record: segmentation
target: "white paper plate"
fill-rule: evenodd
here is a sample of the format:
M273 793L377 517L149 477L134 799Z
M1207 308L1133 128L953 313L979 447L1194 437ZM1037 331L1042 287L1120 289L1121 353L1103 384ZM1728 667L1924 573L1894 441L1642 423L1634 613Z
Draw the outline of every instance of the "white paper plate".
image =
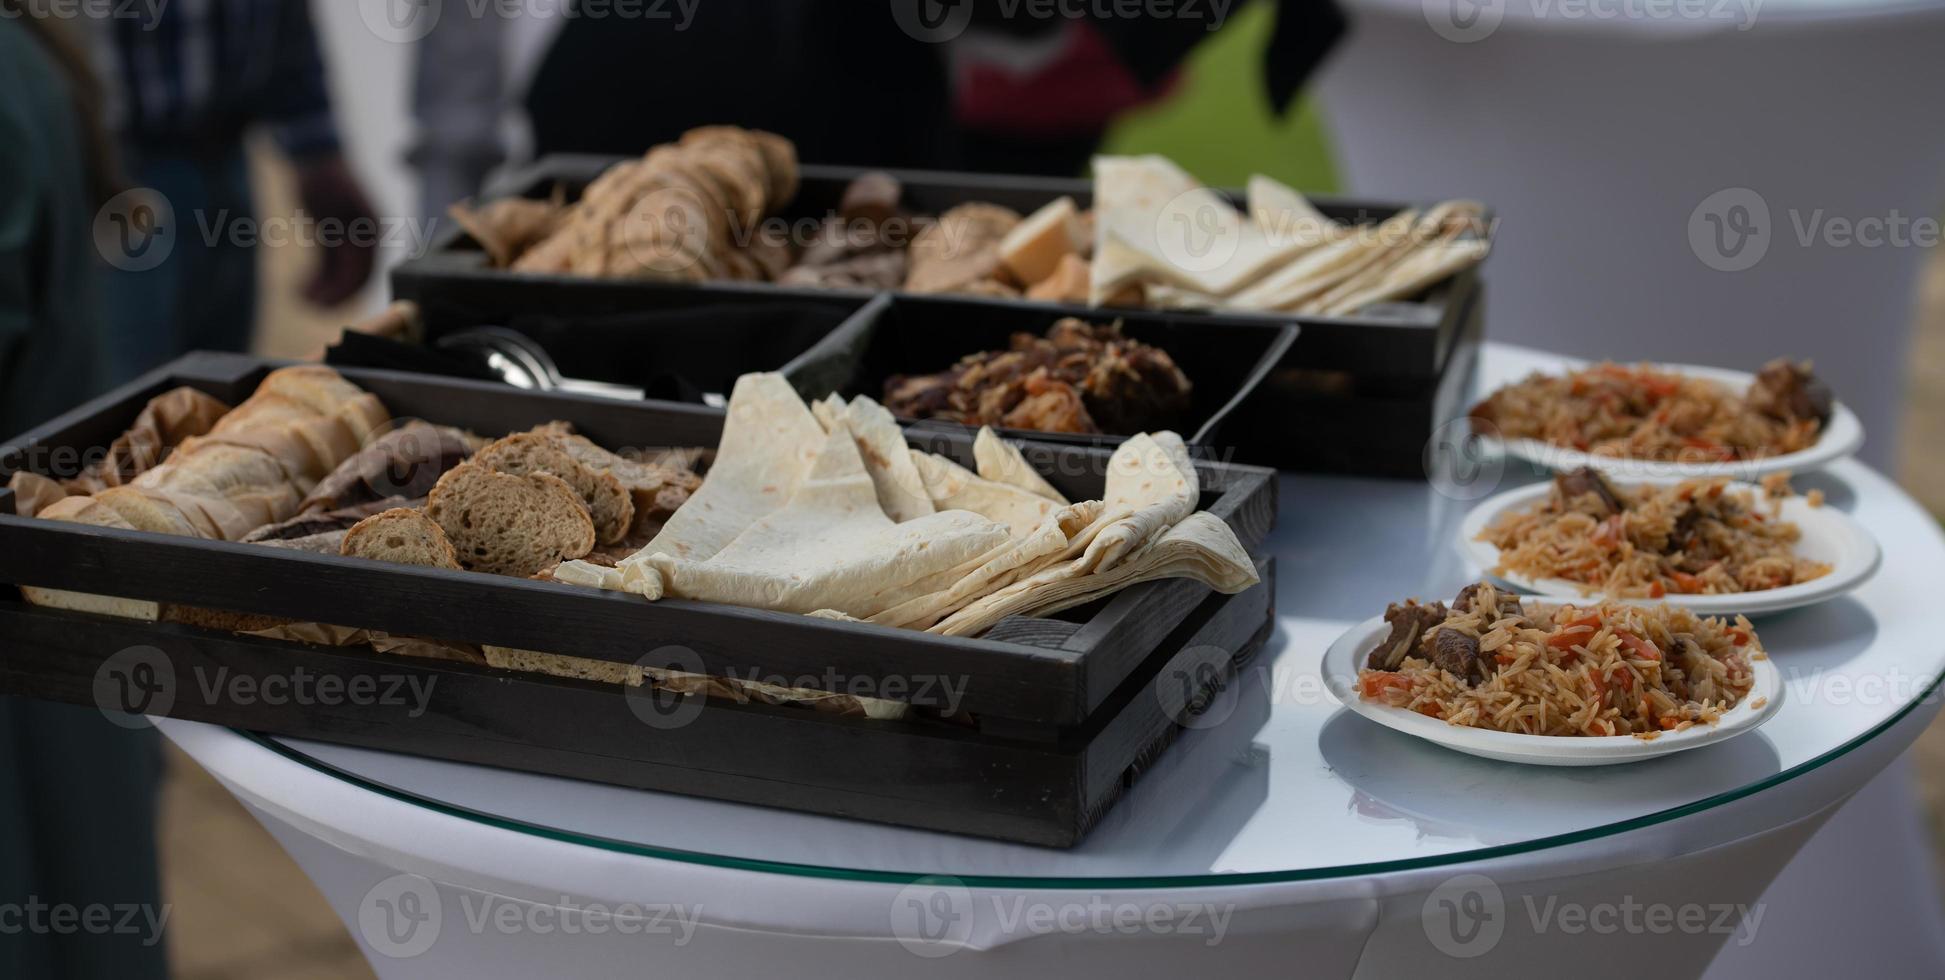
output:
M1670 462L1601 456L1532 439L1505 439L1481 433L1477 435L1482 450L1518 458L1555 471L1566 471L1586 465L1623 478L1687 478L1725 476L1749 482L1774 472L1811 472L1856 453L1866 438L1860 420L1839 400L1834 404L1832 417L1816 444L1805 450L1761 459L1718 462ZM1739 393L1747 390L1755 376L1745 372L1701 366L1675 365L1649 365L1657 370L1721 383ZM1548 373L1562 374L1589 366L1588 362L1563 357L1558 367Z
M1881 549L1875 538L1857 522L1832 506L1812 507L1802 496L1793 496L1783 500L1780 520L1795 523L1803 531L1795 550L1799 556L1833 565L1831 573L1807 582L1776 589L1724 595L1670 595L1663 599L1618 599L1635 604L1676 603L1704 615L1756 614L1782 611L1825 601L1853 591L1875 574L1881 562ZM1500 549L1478 538L1485 528L1509 511L1528 509L1544 501L1553 484L1548 481L1497 494L1474 507L1460 527L1460 548L1491 577L1521 591L1564 600L1585 602L1597 597L1583 594L1579 584L1560 578L1532 579L1515 573L1499 574L1492 571L1500 559ZM1754 484L1731 483L1729 488L1751 493L1756 501L1763 501L1762 490Z
M1371 649L1388 633L1389 627L1379 616L1351 628L1324 654L1323 671L1327 688L1336 694L1348 709L1387 727L1468 754L1506 762L1556 766L1599 766L1635 762L1716 743L1752 731L1773 717L1782 705L1783 689L1780 673L1769 656L1752 662L1754 682L1751 692L1714 725L1698 724L1680 732L1666 732L1649 741L1628 735L1607 737L1540 736L1509 733L1455 725L1411 711L1362 698L1357 689L1358 670Z

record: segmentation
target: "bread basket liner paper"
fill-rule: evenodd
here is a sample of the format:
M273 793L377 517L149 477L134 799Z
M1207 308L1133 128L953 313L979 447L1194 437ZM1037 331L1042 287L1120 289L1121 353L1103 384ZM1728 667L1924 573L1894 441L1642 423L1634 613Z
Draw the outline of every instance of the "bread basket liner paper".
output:
M380 631L309 622L295 622L260 630L240 631L240 635L297 642L320 646L335 647L367 646L379 653L484 665L486 661L476 646L419 638L398 636Z
M75 493L91 493L122 484L161 463L169 452L185 439L207 433L231 407L198 390L184 386L172 389L149 400L130 427L110 444L107 455L77 478L67 481L68 490Z

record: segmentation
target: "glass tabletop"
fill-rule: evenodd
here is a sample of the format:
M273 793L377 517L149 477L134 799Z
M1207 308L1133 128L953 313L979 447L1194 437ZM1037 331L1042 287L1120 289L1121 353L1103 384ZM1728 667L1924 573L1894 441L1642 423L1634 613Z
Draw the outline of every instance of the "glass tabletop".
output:
M1886 551L1880 573L1852 596L1755 621L1786 681L1785 704L1771 722L1751 734L1677 755L1625 766L1567 769L1507 764L1461 755L1378 726L1347 711L1319 674L1321 654L1344 630L1405 596L1448 598L1475 575L1454 545L1459 521L1483 492L1540 478L1513 465L1470 486L1287 475L1281 481L1278 526L1266 545L1278 558L1276 634L1194 731L1186 732L1075 849L1052 850L294 740L264 740L290 757L389 794L462 817L592 846L668 859L788 873L894 882L932 874L1013 887L1227 884L1350 876L1480 859L1619 833L1729 802L1829 763L1892 724L1932 693L1945 661L1945 609L1926 584L1945 563L1945 542L1931 518L1886 480L1853 461L1796 481L1799 489L1818 488L1878 536ZM1526 372L1533 359L1501 348L1489 358L1483 383Z

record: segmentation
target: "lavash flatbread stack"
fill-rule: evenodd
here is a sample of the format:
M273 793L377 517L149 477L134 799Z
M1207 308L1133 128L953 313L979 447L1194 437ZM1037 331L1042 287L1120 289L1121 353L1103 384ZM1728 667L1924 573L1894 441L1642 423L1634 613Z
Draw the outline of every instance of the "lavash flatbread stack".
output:
M866 397L808 407L779 374L744 376L736 385L715 466L699 490L648 545L610 570L584 562L566 562L555 573L556 580L634 592L650 599L683 598L866 622L951 635L978 635L1008 615L1035 616L1078 605L1142 581L1168 577L1193 577L1224 593L1240 592L1257 582L1253 564L1228 525L1195 509L1200 489L1184 443L1174 433L1135 436L1111 459L1104 500L1069 503L1031 469L1016 448L983 431L976 451L979 473L937 455L910 450L889 413Z
M1421 212L1408 209L1375 226L1348 226L1329 220L1289 187L1259 174L1248 182L1246 215L1163 156L1095 158L1095 241L1089 281L1089 303L1100 306L1139 291L1144 306L1347 315L1379 302L1406 298L1482 260L1490 247L1483 232L1484 209L1475 202L1451 201Z

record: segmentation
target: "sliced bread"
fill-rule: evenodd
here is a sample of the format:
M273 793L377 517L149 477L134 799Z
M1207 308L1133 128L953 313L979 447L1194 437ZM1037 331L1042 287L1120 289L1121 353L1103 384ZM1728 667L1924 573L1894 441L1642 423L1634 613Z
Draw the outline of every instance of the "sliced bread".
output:
M544 674L553 676L640 687L644 685L646 678L644 669L638 665L488 645L482 648L486 660L492 667Z
M473 462L502 473L518 475L550 473L566 481L587 503L600 543L613 543L626 537L633 523L634 505L631 495L614 475L587 465L569 451L563 438L532 432L511 435L488 445L473 457Z
M459 558L440 525L419 510L396 508L365 519L349 530L343 540L340 553L344 556L439 568L460 569Z
M628 538L652 538L666 520L701 484L701 478L693 470L688 457L671 454L665 462L645 462L620 456L575 433L564 423L556 422L533 429L533 433L557 439L574 458L596 470L612 475L630 495L634 510L632 526Z
M93 498L112 509L135 530L190 537L210 537L172 502L149 495L138 488L124 486L109 488Z
M497 472L476 462L465 463L444 474L429 496L425 514L438 523L457 552L461 566L470 570L526 577L553 563L584 556L595 547L595 529L581 496L563 480L551 473L513 474Z

